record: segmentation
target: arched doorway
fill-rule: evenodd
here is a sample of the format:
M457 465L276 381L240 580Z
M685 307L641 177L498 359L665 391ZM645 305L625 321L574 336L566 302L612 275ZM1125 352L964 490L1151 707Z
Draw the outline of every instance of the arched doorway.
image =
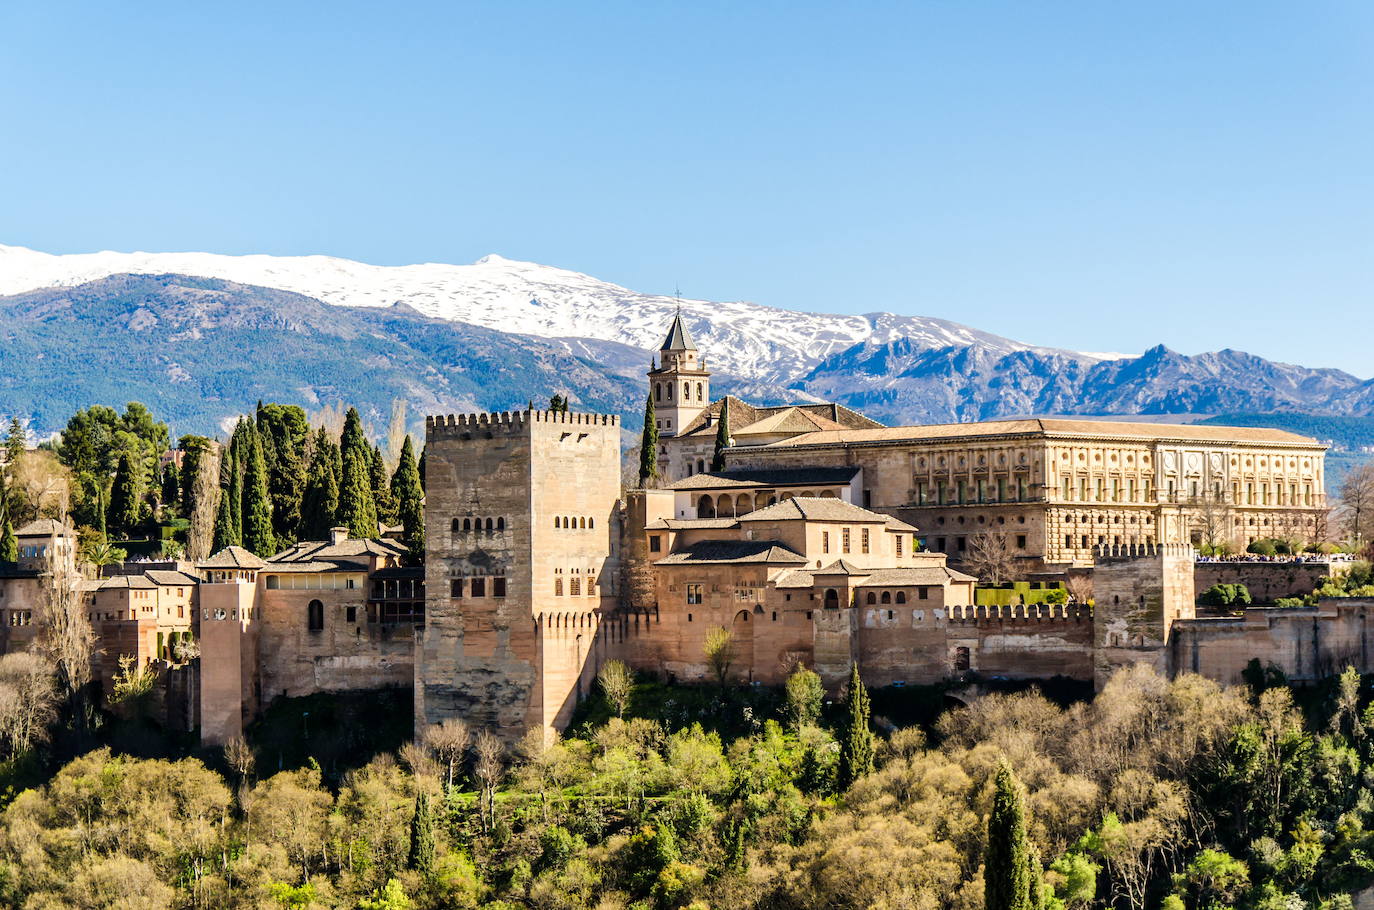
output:
M825 590L823 606L827 609L838 609L840 604L837 589L829 588Z
M714 499L709 495L703 494L698 501L697 514L697 518L712 518L716 517L716 512Z

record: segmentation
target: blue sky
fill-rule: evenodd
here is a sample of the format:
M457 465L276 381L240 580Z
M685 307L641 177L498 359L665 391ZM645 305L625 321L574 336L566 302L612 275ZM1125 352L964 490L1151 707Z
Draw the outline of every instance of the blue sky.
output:
M893 311L950 318L1026 341L1087 350L1137 351L1160 342L1189 353L1226 347L1374 377L1374 3L1350 2L1105 2L711 3L189 3L18 0L0 5L0 241L55 252L123 249L329 254L386 264L471 261L489 252L576 269L638 289L830 312Z

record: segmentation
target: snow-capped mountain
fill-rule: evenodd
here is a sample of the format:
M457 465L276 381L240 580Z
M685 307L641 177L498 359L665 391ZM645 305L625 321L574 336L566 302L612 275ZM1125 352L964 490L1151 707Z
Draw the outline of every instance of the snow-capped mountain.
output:
M426 264L384 267L324 256L282 257L263 255L232 256L202 253L100 253L56 255L0 244L0 297L48 287L71 287L116 274L177 274L208 277L299 293L330 304L357 307L384 307L402 303L427 316L515 333L557 339L589 338L651 351L657 348L679 302L674 297L640 293L573 271L489 255L470 265ZM1032 346L945 320L880 313L851 316L797 312L749 303L682 299L681 311L711 367L743 379L771 383L787 383L807 373L826 358L859 344L882 345L901 340L922 349L973 346L999 356L1029 350L1091 364L1112 356L1071 352Z

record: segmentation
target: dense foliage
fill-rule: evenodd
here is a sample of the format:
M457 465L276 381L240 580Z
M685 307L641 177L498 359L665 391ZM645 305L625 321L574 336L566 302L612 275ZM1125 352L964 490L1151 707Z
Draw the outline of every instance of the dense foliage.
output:
M901 728L877 738L873 770L842 789L837 778L841 743L855 713L852 701L818 717L814 681L806 672L768 701L756 690L635 685L620 711L595 696L563 739L532 734L511 746L454 721L339 778L326 778L313 763L277 771L278 758L231 743L219 773L195 760L157 761L94 751L64 766L44 786L15 795L0 819L0 903L25 907L619 907L916 908L978 910L985 906L1074 910L1081 908L1345 908L1374 873L1374 763L1361 679L1351 671L1321 689L1300 691L1305 715L1286 686L1228 689L1193 675L1167 681L1142 667L1119 672L1091 702L1062 707L1033 692L991 695L945 713L931 732Z

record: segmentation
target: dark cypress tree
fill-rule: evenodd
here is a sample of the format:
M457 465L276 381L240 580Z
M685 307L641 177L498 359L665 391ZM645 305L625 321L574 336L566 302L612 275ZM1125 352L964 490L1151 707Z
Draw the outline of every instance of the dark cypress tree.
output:
M852 667L847 703L847 713L841 737L838 773L838 783L841 789L846 789L855 781L873 770L874 748L873 735L870 728L870 705L869 698L855 662Z
M94 501L93 518L93 526L100 534L103 539L108 536L106 495L102 486L97 482L94 487L93 497Z
M713 455L710 470L714 472L724 471L726 465L725 452L732 443L729 425L728 404L728 398L722 400L721 412L718 421Z
M639 483L641 487L647 487L657 478L658 472L657 460L659 444L659 436L652 392L646 398L646 403L641 441L639 475Z
M231 456L230 463L231 469L229 491L230 508L234 542L238 545L242 545L243 532L242 513L243 476L247 461L247 441L252 425L241 417L231 438L230 447Z
M404 440L397 468L391 479L391 493L397 505L398 518L402 526L401 540L409 552L409 562L413 565L423 564L425 552L425 532L422 489L411 440L408 435Z
M212 450L212 442L208 438L188 433L180 438L179 447L183 454L179 474L181 517L190 518L195 512L196 481L199 476L206 453Z
M307 475L305 459L305 443L310 434L308 420L302 408L268 403L258 410L258 425L267 473L269 494L272 504L274 530L280 546L296 538L301 522L301 509Z
M164 469L161 494L163 506L170 510L175 510L181 498L179 473L175 461L170 461Z
M380 448L372 447L369 466L369 480L378 519L383 525L390 526L395 525L398 520L397 508L395 500L391 493L389 481Z
M426 460L426 455L427 449L422 449L418 461L417 466L422 492L425 488L426 482L425 476Z
M6 441L6 461L9 474L13 476L18 464L19 459L24 455L27 447L27 437L19 417L16 415L11 418L8 435Z
M268 492L266 469L259 434L251 428L245 446L247 456L244 474L242 513L243 533L243 547L261 557L268 557L276 552L276 543L272 520L271 504Z
M988 821L988 835L985 856L984 900L987 910L1031 910L1032 889L1039 900L1039 882L1038 869L1034 868L1026 830L1025 814L1018 782L1010 768L1003 762L996 773L994 802Z
M18 544L14 528L7 510L0 501L0 563L14 563L18 561Z
M226 547L240 545L241 541L233 491L237 484L236 452L233 445L226 447L220 467L220 483L212 547L212 552L218 552Z
M138 457L131 458L127 452L120 455L113 483L107 520L115 533L130 536L136 529L142 517L143 480Z
M355 408L350 408L346 416L344 431L341 439L342 475L339 491L339 523L349 528L350 535L357 538L375 538L378 533L378 519L370 481L371 448L362 431L360 418Z
M410 839L407 867L427 876L432 870L435 859L434 821L427 794L422 791L417 795L410 827Z
M329 529L336 525L339 499L338 481L333 465L338 455L338 447L322 427L316 435L302 500L298 538L304 540L328 540Z

